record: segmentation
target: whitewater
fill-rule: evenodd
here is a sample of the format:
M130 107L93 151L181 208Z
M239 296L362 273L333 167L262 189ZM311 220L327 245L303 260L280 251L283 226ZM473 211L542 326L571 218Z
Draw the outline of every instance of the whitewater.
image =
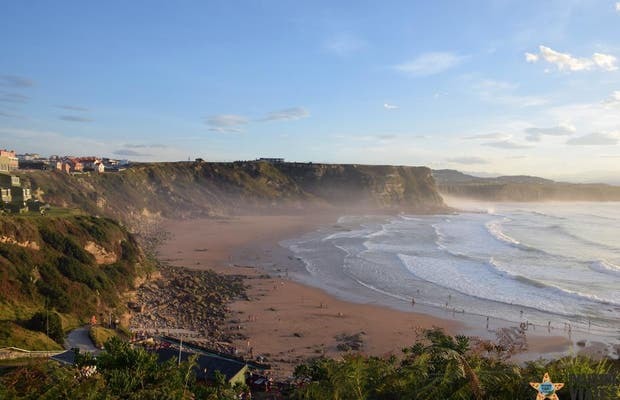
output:
M303 269L296 272L296 279L322 288L344 299L401 308L411 308L411 300L415 299L416 310L440 310L447 315L490 317L517 324L524 322L546 328L565 329L569 327L617 342L620 332L620 203L535 203L467 204L462 212L446 215L343 216L335 224L300 237L282 242L303 264Z

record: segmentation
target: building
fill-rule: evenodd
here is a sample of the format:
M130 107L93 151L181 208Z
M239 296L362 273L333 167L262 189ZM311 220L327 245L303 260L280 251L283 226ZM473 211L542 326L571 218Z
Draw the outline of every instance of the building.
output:
M271 163L272 164L283 163L285 162L284 158L260 158L255 161Z
M248 371L248 365L244 362L213 355L198 354L195 368L196 380L211 383L215 381L215 372L218 371L225 376L227 382L233 385L236 383L246 383L246 375ZM184 362L188 360L190 356L195 355L194 353L179 350L172 348L162 348L156 350L159 362L165 362L169 360L178 360L180 355L181 361Z
M22 187L21 182L19 177L6 174L0 172L0 199L10 210L19 212L25 209L27 211L26 201L27 202L32 199L31 188Z
M19 160L16 155L15 151L10 151L5 149L0 151L0 172L10 172L18 169Z

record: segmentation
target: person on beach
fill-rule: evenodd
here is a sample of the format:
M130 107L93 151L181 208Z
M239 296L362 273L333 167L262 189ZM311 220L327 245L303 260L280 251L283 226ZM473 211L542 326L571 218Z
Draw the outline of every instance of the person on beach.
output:
M416 298L412 297L411 304L413 306L415 306L415 299Z

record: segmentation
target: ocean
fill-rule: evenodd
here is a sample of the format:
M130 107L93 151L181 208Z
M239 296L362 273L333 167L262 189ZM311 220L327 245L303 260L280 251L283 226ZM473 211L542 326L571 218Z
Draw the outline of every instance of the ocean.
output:
M506 325L533 324L533 328L555 334L576 333L608 343L620 343L620 203L469 203L455 205L464 211L451 215L342 216L335 225L279 243L294 253L304 266L298 271L291 271L295 279L319 287L346 300L433 313L467 321L472 316L504 321Z

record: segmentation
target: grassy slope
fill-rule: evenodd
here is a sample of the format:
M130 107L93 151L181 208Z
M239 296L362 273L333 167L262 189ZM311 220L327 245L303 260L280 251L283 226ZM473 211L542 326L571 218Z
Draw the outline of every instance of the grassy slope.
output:
M29 346L28 349L41 349L50 348L51 344L37 335L28 334L14 322L22 324L37 311L44 309L46 304L60 313L64 328L75 326L84 321L91 315L118 304L121 293L132 286L134 278L141 272L140 264L143 258L136 242L126 230L110 219L91 217L84 215L69 215L62 217L33 215L29 216L0 216L0 235L23 244L0 243L0 333L0 346L13 345ZM87 242L94 242L109 252L118 255L118 261L99 266L94 257L84 249ZM26 243L35 244L38 248L24 247Z

